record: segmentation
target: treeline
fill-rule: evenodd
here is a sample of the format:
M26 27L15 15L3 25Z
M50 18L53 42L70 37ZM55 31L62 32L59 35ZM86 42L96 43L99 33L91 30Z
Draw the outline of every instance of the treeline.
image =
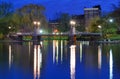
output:
M40 28L45 29L45 31L48 25L48 23L45 16L44 15L45 7L41 5L33 4L28 4L22 7L15 10L13 8L13 4L6 2L0 2L0 38L4 38L2 37L5 36L10 33L12 32L13 33L17 31L17 32L21 31L19 32L32 32L34 29L33 30L34 26L33 21L40 21ZM47 32L46 30L45 32Z

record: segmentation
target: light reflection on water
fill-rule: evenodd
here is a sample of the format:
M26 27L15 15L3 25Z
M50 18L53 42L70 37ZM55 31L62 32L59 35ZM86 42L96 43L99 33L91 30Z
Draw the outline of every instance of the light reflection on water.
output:
M31 42L19 44L14 44L10 43L6 44L0 44L0 58L1 56L0 63L0 70L4 70L4 74L4 75L1 75L2 72L3 74L3 71L0 71L0 78L1 79L6 74L9 74L9 76L4 79L9 79L8 77L15 79L19 77L17 76L23 76L18 79L21 79L65 79L87 79L91 78L96 79L115 79L115 77L120 78L119 76L115 76L114 72L115 73L116 73L115 68L116 70L118 69L114 66L117 63L118 67L119 65L120 67L119 62L115 62L114 61L120 58L119 55L117 55L119 51L119 47L120 46L111 45L93 44L93 46L90 42L86 41L88 42L77 41L76 45L71 45L67 44L67 41L61 40L54 40L52 41L44 41L37 45L33 45ZM113 50L114 50L118 51L118 52L113 52ZM10 70L7 70L7 66L8 68ZM6 63L8 63L8 67L7 65ZM112 48L115 47L117 47L116 48ZM114 60L113 58L114 56Z
M12 49L10 44L9 46L9 69L11 68L12 60L13 60L12 57L13 59L12 53Z
M98 69L101 69L102 59L102 48L100 44L98 47Z
M34 67L33 65L34 69L34 79L39 79L40 77L40 72L42 65L42 54L40 45L34 45Z
M71 45L70 48L70 69L71 79L75 79L75 72L76 62L75 64L76 60L75 58L76 58L75 54L76 56L75 47L76 49L76 45Z
M113 58L112 49L110 49L109 56L109 79L113 79Z

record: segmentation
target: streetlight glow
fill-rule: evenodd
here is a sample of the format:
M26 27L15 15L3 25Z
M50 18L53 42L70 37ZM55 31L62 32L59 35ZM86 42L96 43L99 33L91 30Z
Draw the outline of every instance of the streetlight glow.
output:
M71 20L70 23L71 25L75 25L77 23L73 20Z
M99 26L97 27L101 29L103 27L101 25L97 25Z
M40 22L37 22L38 25L40 25Z
M43 33L43 30L40 30L40 33Z
M112 23L113 21L113 19L109 19L109 22Z
M35 20L34 22L33 22L35 26L37 23Z

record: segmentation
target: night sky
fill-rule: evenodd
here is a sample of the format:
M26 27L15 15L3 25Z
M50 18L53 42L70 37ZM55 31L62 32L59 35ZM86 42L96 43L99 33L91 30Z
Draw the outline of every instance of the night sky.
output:
M72 14L83 14L84 12L84 7L91 7L95 5L101 5L102 11L102 13L106 13L112 10L113 10L112 4L113 4L117 5L119 0L2 0L4 1L8 1L13 3L15 5L13 6L18 8L26 4L33 3L41 4L42 5L46 7L46 11L45 14L48 19L54 18L57 16L54 14L62 12Z

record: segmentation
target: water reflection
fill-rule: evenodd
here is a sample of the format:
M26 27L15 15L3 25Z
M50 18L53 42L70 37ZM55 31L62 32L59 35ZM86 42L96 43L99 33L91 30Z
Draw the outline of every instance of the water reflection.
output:
M12 49L10 44L9 46L9 69L11 68L12 60L13 60L12 57L13 59L12 53Z
M82 43L80 41L80 62L82 62Z
M63 40L61 40L61 63L63 60Z
M33 65L34 69L34 79L39 79L40 77L40 70L42 63L42 54L40 45L34 45L34 67Z
M76 61L75 57L76 58L75 54L76 55L75 49L76 47L76 45L71 45L70 48L70 69L71 79L75 79L75 71Z
M101 69L102 59L102 45L99 45L98 48L98 69Z
M53 40L53 63L55 63L55 60L58 64L58 40Z
M113 58L112 49L110 49L110 50L109 54L110 52L109 59L109 70L110 68L109 73L109 79L113 79Z

